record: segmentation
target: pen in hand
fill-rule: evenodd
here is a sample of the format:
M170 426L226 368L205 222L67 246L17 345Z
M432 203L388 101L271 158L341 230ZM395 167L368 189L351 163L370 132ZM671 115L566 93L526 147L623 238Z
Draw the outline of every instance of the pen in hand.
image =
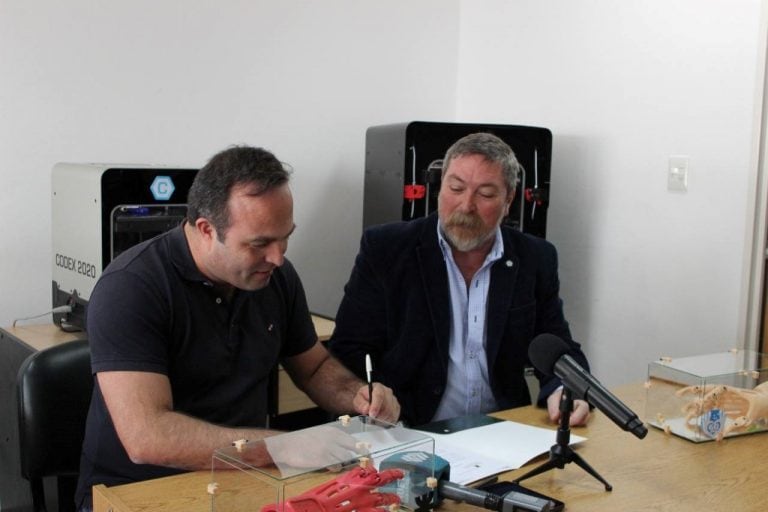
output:
M372 364L370 354L366 354L365 359L365 366L368 386L369 396L369 407L372 401L373 385L371 374L372 372Z

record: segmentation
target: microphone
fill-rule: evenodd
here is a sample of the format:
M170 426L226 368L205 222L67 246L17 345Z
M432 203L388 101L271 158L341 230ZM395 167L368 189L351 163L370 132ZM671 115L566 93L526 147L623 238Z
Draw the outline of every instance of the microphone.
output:
M481 507L485 509L500 512L530 511L535 512L550 512L552 505L552 501L526 494L513 491L509 491L502 496L485 491L464 486L447 481L441 480L438 484L438 493L440 497Z
M529 347L529 358L534 367L546 375L554 375L560 378L565 386L571 391L574 398L585 400L608 416L617 426L641 439L647 435L647 429L637 415L603 386L568 354L569 347L563 340L553 334L541 334L534 338Z

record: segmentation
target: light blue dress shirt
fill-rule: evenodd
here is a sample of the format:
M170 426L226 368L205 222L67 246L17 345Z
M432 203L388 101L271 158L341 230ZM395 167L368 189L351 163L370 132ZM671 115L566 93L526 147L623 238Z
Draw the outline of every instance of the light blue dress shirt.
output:
M486 328L487 300L491 277L490 273L492 264L503 256L503 246L500 228L497 228L494 243L481 268L476 272L468 286L453 257L450 246L443 235L442 226L438 221L438 238L446 266L450 292L451 314L448 373L446 388L433 421L470 414L490 412L498 409L490 387L486 351Z

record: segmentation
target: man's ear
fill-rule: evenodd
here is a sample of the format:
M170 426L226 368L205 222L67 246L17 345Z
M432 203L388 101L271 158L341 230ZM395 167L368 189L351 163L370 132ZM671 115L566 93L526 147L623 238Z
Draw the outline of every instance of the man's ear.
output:
M209 220L203 217L199 217L195 222L194 227L201 239L207 242L215 241L217 234L215 228Z

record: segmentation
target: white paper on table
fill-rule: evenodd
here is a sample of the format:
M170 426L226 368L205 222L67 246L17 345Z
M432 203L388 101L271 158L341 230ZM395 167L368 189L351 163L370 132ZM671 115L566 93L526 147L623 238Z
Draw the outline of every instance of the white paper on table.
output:
M450 481L464 485L507 471L519 468L530 460L543 453L547 453L556 442L556 431L509 421L501 421L490 424L447 434L438 434L424 432L435 439L435 453L448 461L450 465ZM573 445L587 439L571 434L569 442Z

